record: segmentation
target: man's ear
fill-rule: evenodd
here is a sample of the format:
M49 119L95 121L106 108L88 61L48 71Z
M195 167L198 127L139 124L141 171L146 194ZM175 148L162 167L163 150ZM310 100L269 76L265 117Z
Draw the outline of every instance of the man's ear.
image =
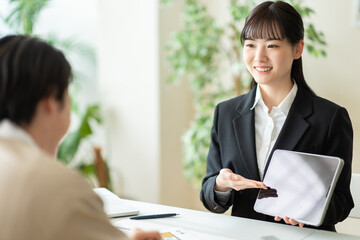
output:
M302 55L303 50L304 46L304 42L305 41L301 40L295 45L294 54L294 59L299 59Z
M41 110L45 113L50 114L52 114L56 112L58 107L56 99L52 96L48 96L50 97L42 98L44 99L40 100L38 105Z

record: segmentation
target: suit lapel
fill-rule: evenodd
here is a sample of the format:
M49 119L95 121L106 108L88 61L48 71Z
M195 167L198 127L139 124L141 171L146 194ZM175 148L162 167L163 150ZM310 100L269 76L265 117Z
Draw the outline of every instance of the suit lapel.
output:
M255 137L254 110L250 110L254 102L256 92L256 88L253 88L238 105L236 109L238 112L240 114L233 119L233 125L239 150L242 156L243 163L246 167L248 172L251 179L260 180L256 158Z
M265 169L265 174L271 159L273 152L277 149L294 150L294 149L308 128L309 124L306 120L307 117L312 114L312 98L310 94L299 88L298 91L285 122L280 133L276 142L269 156Z

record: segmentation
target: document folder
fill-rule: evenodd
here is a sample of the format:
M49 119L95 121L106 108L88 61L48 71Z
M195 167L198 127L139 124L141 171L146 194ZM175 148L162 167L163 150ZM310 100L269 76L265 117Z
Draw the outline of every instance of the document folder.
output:
M107 189L105 188L93 188L94 192L99 195L99 196L102 200L104 204L104 210L108 216L108 217L112 218L117 217L129 216L133 215L137 215L139 214L139 210L131 206L130 206L123 202L121 200L118 196Z

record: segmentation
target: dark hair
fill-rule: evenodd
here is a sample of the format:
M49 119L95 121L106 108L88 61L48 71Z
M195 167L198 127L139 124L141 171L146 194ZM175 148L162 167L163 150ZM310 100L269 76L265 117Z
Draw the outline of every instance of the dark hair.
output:
M44 41L38 38L20 35L11 35L0 39L0 120L4 119L8 119L18 124L22 123L26 124L30 123L34 115L38 102L42 99L52 96L61 103L63 103L65 93L72 78L71 68L63 53Z
M293 46L299 42L299 41L304 39L304 28L302 19L300 15L290 4L280 1L272 2L271 0L266 2L262 3L255 7L248 16L245 21L245 25L241 34L241 43L244 44L245 39L266 39L270 38L275 39L288 39ZM306 89L309 93L316 95L313 91L307 84L303 75L302 62L302 57L293 61L291 72L291 76L300 88ZM256 83L253 78L251 87L255 87Z

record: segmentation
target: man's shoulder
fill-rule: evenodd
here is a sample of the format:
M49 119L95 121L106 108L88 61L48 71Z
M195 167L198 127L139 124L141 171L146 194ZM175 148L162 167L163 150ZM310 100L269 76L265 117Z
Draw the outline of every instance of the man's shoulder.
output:
M75 171L68 168L38 148L32 146L27 143L20 140L0 139L0 153L3 157L0 161L1 167L8 172L13 172L12 182L20 187L21 185L34 187L35 191L46 191L50 194L55 188L57 192L64 191L70 187L73 189L91 189L89 183Z
M59 239L55 236L61 236L65 239L127 239L126 236L112 226L103 210L103 204L101 200L95 193L88 182L76 172L70 169L41 151L25 143L0 139L0 156L4 153L6 157L0 159L0 201L2 204L0 207L0 223L9 222L14 223L8 229L15 229L15 223L23 227L20 232L21 236L32 234L39 239L49 236L53 239ZM6 229L6 233L13 237L14 232ZM88 229L88 226L94 226L95 223L100 228L92 228Z

